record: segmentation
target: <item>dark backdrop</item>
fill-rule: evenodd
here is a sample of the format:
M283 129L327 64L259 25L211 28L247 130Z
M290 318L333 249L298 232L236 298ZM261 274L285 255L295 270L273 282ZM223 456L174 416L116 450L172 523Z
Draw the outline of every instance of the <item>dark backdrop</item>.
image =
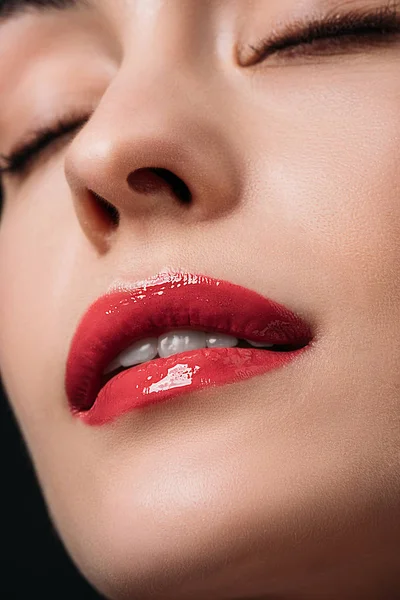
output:
M97 600L101 598L86 582L77 571L67 555L49 519L25 446L5 397L5 393L0 380L0 431L2 463L1 468L1 494L2 500L0 540L1 547L0 599L5 600L27 600L31 598L39 600Z

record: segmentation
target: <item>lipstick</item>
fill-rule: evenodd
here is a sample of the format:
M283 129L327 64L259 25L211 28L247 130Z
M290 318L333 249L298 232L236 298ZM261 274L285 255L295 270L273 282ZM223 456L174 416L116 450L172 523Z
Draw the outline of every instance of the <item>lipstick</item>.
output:
M242 286L203 275L178 272L163 272L151 278L132 284L126 284L102 296L91 305L79 323L72 340L66 364L65 387L71 413L89 425L100 425L108 423L124 413L156 403L163 402L202 388L222 385L244 380L284 366L296 358L308 347L312 337L310 327L298 316L282 305ZM227 335L259 344L274 344L273 348L237 347L221 348L203 348L181 352L165 358L158 357L105 377L104 371L117 356L137 341L148 338L156 338L165 333L181 329L202 331Z

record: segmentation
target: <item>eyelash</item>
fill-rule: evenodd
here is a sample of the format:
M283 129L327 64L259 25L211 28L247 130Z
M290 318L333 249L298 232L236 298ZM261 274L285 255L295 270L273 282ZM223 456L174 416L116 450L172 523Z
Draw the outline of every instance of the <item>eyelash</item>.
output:
M290 23L285 27L283 32L275 32L270 37L250 46L252 53L249 59L243 66L250 66L263 61L274 54L278 58L317 56L328 56L351 47L355 49L367 46L371 46L373 42L387 45L395 39L400 33L400 16L395 4L390 0L387 5L361 12L354 10L342 15L333 13L324 17L315 17L310 20Z
M89 117L78 117L76 115L67 115L59 119L52 125L37 130L32 133L27 141L21 143L8 155L0 155L0 161L5 165L0 167L0 176L3 174L17 174L21 173L28 167L32 160L36 158L52 143L82 126L86 123Z
M270 38L250 47L253 53L250 59L243 66L250 66L263 61L271 55L281 55L302 56L318 54L318 42L325 41L324 47L319 49L324 54L328 54L340 49L346 44L350 45L365 43L371 44L373 36L378 40L386 43L390 41L384 36L400 34L400 19L395 5L390 2L386 6L362 13L355 11L342 15L335 14L324 18L315 18L310 21L300 22L289 24L283 33L275 33ZM38 155L52 143L83 125L88 121L89 117L70 115L57 120L53 125L34 131L28 140L18 145L8 156L0 154L0 160L4 162L5 166L0 166L0 174L21 174Z

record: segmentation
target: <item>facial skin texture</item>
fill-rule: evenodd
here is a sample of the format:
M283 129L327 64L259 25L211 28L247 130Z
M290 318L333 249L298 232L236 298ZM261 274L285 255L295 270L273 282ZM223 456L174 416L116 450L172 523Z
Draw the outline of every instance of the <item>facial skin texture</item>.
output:
M109 599L218 600L253 598L288 600L391 599L400 596L400 422L400 168L400 44L309 58L277 57L247 68L238 64L235 48L255 43L283 21L327 7L339 9L379 6L378 2L267 0L95 0L91 8L22 15L0 26L0 130L0 153L7 153L33 127L73 110L94 111L87 123L43 152L24 176L4 176L4 206L0 228L0 364L4 384L28 446L53 520L79 570ZM288 306L311 324L315 332L313 348L283 369L232 386L203 390L168 403L126 414L107 426L89 427L70 415L64 385L65 365L72 336L85 310L117 280L132 282L154 275L166 267L201 273L243 285ZM149 172L137 170L156 166L171 170L192 189L192 204L184 205L159 181L146 194L138 183L150 180ZM121 219L117 228L89 202L90 189L117 207Z

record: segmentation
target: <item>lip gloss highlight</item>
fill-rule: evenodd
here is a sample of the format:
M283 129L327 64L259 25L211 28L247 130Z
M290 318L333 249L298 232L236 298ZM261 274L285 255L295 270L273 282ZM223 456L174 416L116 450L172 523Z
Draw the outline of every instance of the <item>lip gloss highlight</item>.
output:
M132 285L119 285L119 291L111 291L92 304L80 323L72 341L66 369L66 390L72 414L90 425L104 424L129 411L160 402L209 386L213 387L244 380L282 366L293 360L305 350L311 338L310 327L287 308L247 288L201 275L182 273L160 273L154 277ZM205 348L184 352L165 358L157 358L121 371L104 384L103 373L108 364L122 351L136 341L148 337L155 337L178 328L185 328L222 333L257 342L294 345L294 349L286 352L254 348Z

